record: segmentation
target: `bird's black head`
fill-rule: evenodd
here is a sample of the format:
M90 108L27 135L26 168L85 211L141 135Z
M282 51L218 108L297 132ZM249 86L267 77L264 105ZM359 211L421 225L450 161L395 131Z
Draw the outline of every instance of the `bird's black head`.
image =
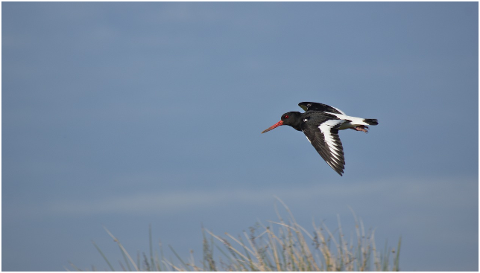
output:
M301 131L301 127L302 121L301 117L302 113L294 111L292 112L288 112L282 115L281 120L283 121L283 125L288 125L299 131Z
M302 113L294 111L290 112L288 112L282 115L280 121L262 132L263 133L267 132L279 126L284 125L288 125L299 131L301 131L301 127L302 121L301 117Z

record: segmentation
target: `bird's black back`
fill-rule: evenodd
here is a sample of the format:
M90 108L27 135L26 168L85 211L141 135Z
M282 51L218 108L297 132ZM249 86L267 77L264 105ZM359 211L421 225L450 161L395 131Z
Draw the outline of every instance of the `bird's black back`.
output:
M302 102L298 104L304 111L315 111L328 112L342 114L342 112L337 109L336 108L322 103L310 102Z

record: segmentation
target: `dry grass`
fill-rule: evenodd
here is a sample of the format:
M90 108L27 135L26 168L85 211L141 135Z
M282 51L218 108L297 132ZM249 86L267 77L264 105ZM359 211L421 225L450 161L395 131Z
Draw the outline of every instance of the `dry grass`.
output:
M370 230L366 233L362 222L355 217L355 230L351 237L346 239L339 219L337 228L333 233L323 223L319 226L312 222L313 232L309 232L298 224L288 207L280 201L288 215L287 219L283 219L277 210L279 220L275 222L271 221L268 226L258 224L237 237L227 233L222 237L202 228L203 236L203 256L200 263L196 263L192 252L187 262L183 259L170 247L177 260L173 261L165 258L160 244L160 258L158 252L153 252L152 240L150 231L150 247L149 256L137 254L136 263L117 238L107 230L107 232L117 243L124 259L120 264L122 270L149 271L370 271L399 271L400 238L396 249L390 249L386 244L383 253L377 250L374 237L374 231ZM99 247L94 244L113 272L114 268L102 252ZM73 269L79 269L72 264Z

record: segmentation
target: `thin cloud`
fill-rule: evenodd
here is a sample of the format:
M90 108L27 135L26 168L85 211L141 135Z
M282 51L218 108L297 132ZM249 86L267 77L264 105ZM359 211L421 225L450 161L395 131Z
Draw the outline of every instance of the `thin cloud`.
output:
M396 206L421 207L427 210L442 208L452 210L458 210L468 208L475 205L476 182L472 178L455 178L405 179L397 178L366 182L361 180L356 184L342 185L321 183L313 187L272 188L259 190L222 189L205 191L188 191L152 192L138 193L130 195L117 195L95 200L63 200L50 203L44 210L50 214L86 215L99 214L140 214L145 213L164 214L177 213L187 210L200 210L213 207L227 207L257 205L270 205L276 195L288 204L297 204L319 200L334 203L340 200L347 206L346 199L353 204L359 202L371 206L373 210L383 211L383 207L376 207L380 203L387 204L390 209ZM413 217L412 213L403 217ZM455 179L456 185L450 182Z

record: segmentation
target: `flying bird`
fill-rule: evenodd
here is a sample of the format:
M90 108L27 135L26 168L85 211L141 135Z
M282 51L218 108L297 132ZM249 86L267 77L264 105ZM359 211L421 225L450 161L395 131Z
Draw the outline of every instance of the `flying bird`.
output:
M368 132L368 125L378 125L377 119L367 119L349 116L342 111L334 107L325 104L312 102L302 102L298 104L305 112L301 113L296 111L288 112L282 115L280 121L263 131L262 134L282 125L288 125L299 131L303 131L309 141L324 160L333 169L341 176L343 175L345 162L343 148L341 141L338 134L338 130L351 129L358 131Z

